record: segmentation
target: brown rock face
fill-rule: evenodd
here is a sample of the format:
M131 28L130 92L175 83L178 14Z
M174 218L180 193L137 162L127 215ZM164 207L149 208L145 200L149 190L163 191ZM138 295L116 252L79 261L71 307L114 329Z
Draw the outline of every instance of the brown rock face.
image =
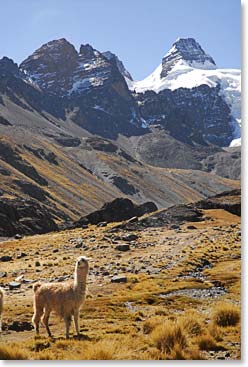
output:
M73 82L72 78L72 74L77 65L78 58L78 54L73 45L64 39L57 40L46 43L38 49L34 53L21 63L20 69L27 71L30 78L42 88L53 94L62 95L66 93L71 87Z
M63 38L46 43L20 64L20 69L25 72L41 89L58 96L68 96L80 94L92 88L101 87L106 84L111 84L112 81L117 81L121 84L124 84L125 91L125 83L117 67L100 53L88 44L80 46L79 54L76 50L73 45Z
M64 39L60 39L49 42L41 47L20 64L20 73L26 81L26 84L30 86L30 80L38 87L43 94L40 104L42 104L41 110L51 110L51 104L56 112L56 114L65 119L66 112L73 111L73 116L72 120L77 124L92 133L107 137L115 138L118 133L131 134L142 133L141 124L137 107L130 91L122 74L119 70L117 64L107 58L101 53L88 44L80 46L79 53L69 42ZM38 93L37 87L34 90ZM50 99L54 99L52 103Z

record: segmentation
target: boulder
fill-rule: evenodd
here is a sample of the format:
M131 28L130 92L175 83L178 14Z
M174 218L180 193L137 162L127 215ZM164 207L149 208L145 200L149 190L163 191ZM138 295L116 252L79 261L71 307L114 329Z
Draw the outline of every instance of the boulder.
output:
M23 236L17 233L14 237L16 239L21 239Z
M27 256L28 255L24 252L22 252L18 254L16 258L19 259L20 259Z
M125 252L130 250L130 245L128 244L119 244L115 246L115 248L116 250Z
M188 225L187 228L188 229L192 230L197 229L194 225Z
M10 290L20 289L19 288L21 287L21 283L14 281L10 282L8 285Z
M81 227L81 226L89 223L92 224L97 224L101 222L117 222L127 220L134 217L138 217L143 215L147 213L150 213L158 209L156 205L152 202L147 202L143 204L139 205L133 203L130 199L124 198L117 198L111 202L105 203L101 209L91 213L75 222L75 227Z
M0 261L5 262L7 262L13 260L12 256L5 255L0 257Z
M134 234L129 234L127 235L123 237L122 236L122 240L129 242L137 240L139 238L138 235Z
M127 281L127 277L122 275L115 275L117 276L113 276L111 279L111 282L114 283L126 283Z
M12 330L18 332L25 331L29 331L33 329L34 328L31 322L23 321L14 321L8 326L8 330Z

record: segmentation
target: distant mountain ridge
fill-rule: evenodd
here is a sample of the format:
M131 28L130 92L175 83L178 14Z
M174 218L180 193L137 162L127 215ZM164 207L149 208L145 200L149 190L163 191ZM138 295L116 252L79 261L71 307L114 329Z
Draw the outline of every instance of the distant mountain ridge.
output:
M179 93L181 99L173 106L173 110L189 119L191 115L191 107L194 103L195 87L198 95L197 106L200 102L203 110L211 111L210 124L205 122L204 112L201 116L200 138L195 143L213 144L221 146L233 146L240 145L241 108L241 92L240 71L232 69L218 69L213 58L206 53L194 38L178 38L164 57L161 63L153 73L142 81L133 81L131 76L117 56L109 51L101 53L88 44L80 46L79 52L65 39L51 41L41 47L20 64L19 70L26 75L27 82L32 82L47 93L62 97L71 99L97 92L94 100L99 99L91 108L113 115L113 109L109 108L110 101L106 101L106 96L113 98L112 92L114 88L115 99L117 91L117 109L128 101L129 106L125 107L124 115L117 113L115 117L119 120L124 118L125 122L121 123L121 127L116 129L116 133L127 133L129 129L134 133L129 123L139 128L145 128L154 123L161 123L164 113L160 115L156 113L149 117L142 115L139 105L132 104L132 94L127 90L140 94L153 90L158 95L166 89L168 94L168 90L174 91L182 88L187 89L185 97L188 101L188 95L192 94L192 101L186 109L183 93ZM218 110L228 111L219 119L219 111L216 116L212 110L217 108L215 98L210 104L204 101L206 95L201 93L203 85L207 85L211 90L209 96L216 90L215 94L217 99L222 100ZM105 127L107 134L97 128L96 132L109 137L109 129ZM104 98L98 98L103 89ZM167 104L168 100L164 100L163 105ZM219 135L225 131L224 137ZM87 99L87 106L91 104ZM185 123L179 120L179 124ZM160 96L156 99L161 100ZM192 121L189 122L192 127Z

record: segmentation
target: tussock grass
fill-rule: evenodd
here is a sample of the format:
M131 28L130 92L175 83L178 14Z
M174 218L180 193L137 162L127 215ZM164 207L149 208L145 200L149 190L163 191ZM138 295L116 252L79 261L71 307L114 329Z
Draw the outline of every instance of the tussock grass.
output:
M164 318L160 316L154 316L154 317L147 319L143 324L143 330L144 334L150 334L156 327L160 325L164 322Z
M23 352L21 348L20 348L16 345L0 345L0 360L24 360L28 359L28 355L24 352Z
M185 313L180 317L179 322L179 323L184 331L190 336L196 336L202 334L204 327L203 322L200 316L197 312L189 310L189 311Z
M218 342L224 341L223 340L223 333L222 328L218 326L215 324L211 323L208 328L209 334Z
M124 360L143 359L144 351L146 349L145 340L142 336L140 337L128 335L119 335L114 337L104 337L100 340L95 342L85 343L85 348L80 355L80 359L89 360Z
M94 344L92 344L88 346L88 347L82 355L83 359L88 360L113 360L128 359L128 356L130 353L126 347L121 343L117 340L117 341L112 340L104 341L106 340L102 340Z
M45 352L40 352L35 355L35 360L55 360L57 359L51 351L43 351Z
M202 360L203 358L199 350L197 349L191 349L186 351L181 349L182 348L178 345L176 345L168 358L168 359L173 360Z
M235 326L237 325L240 320L240 309L236 306L230 304L224 303L220 303L213 311L212 317L215 324L222 327Z
M210 334L206 334L204 335L198 336L196 340L200 350L207 351L215 351L220 350L220 348L214 339Z
M184 332L181 327L181 326L174 322L170 321L166 321L159 325L152 331L151 335L151 339L155 346L162 352L171 353L176 348L176 350L182 350L186 348L187 344L186 336L185 336Z

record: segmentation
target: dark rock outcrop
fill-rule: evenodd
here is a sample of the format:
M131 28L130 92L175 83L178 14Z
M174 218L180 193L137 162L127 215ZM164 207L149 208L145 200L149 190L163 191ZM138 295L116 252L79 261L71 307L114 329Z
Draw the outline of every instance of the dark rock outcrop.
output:
M58 228L51 215L47 209L35 201L31 200L12 199L2 198L0 200L0 236L8 237L13 236L17 234L23 234L27 235L34 234L39 234L57 230Z
M57 160L57 158L54 152L46 151L45 150L41 148L37 148L30 146L24 145L24 148L35 155L35 156L39 158L39 159L46 160L51 163L57 165L59 164Z
M60 144L63 146L68 147L76 147L80 145L81 141L79 138L70 136L62 136L60 137L56 137L55 140Z
M236 215L241 216L241 190L232 190L232 191L219 194L207 199L199 201L200 202L196 203L196 207L202 209L222 209Z
M192 203L186 204L175 205L167 209L162 210L148 216L132 223L127 221L110 230L113 232L118 229L122 229L130 231L133 230L141 230L147 227L154 227L167 226L171 229L180 230L180 225L189 222L197 222L204 221L202 209L222 209L236 215L241 215L241 193L239 189L218 194L207 199ZM194 229L194 226L188 226L188 229Z
M109 153L114 153L118 150L118 146L112 143L111 141L97 137L90 137L86 139L86 142L94 149L98 151L101 151Z
M182 224L186 222L195 222L202 221L202 214L200 210L189 205L185 205L176 205L164 210L160 211L153 215L148 216L140 221L140 225L144 227L158 227L168 225Z
M19 282L13 281L8 284L9 288L9 290L15 290L20 288L21 287L21 283Z
M114 176L110 179L113 184L114 185L122 192L127 195L133 195L138 192L138 190L124 178L119 176Z
M134 204L132 201L126 198L117 198L111 202L104 204L102 208L80 219L74 223L75 227L79 227L82 225L90 223L91 224L96 224L102 222L110 222L121 221L129 219L136 216L141 216L147 213L149 213L157 210L157 206L152 202L147 202L143 204L139 205Z
M43 202L46 201L48 196L50 196L50 194L45 191L40 187L29 182L22 180L14 180L13 183L20 187L21 191L25 194L39 201L39 202Z
M0 125L7 126L12 126L12 124L6 119L1 116L0 117Z

